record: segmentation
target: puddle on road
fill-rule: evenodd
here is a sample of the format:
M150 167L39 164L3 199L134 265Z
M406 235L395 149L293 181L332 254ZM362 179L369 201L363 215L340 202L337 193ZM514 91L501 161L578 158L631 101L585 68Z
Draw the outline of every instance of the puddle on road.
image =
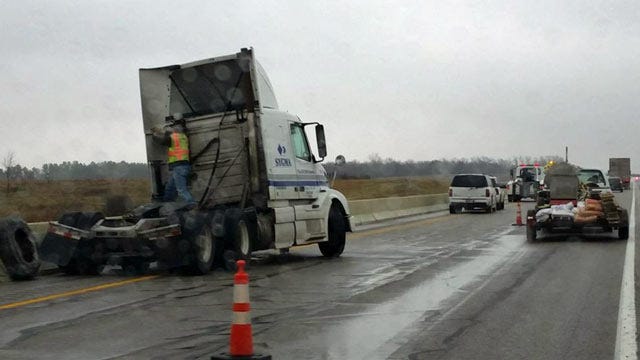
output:
M427 315L440 310L444 301L452 297L466 292L463 288L475 281L485 278L487 283L499 266L515 260L514 252L522 252L523 235L508 235L510 229L498 235L492 246L483 249L477 257L441 272L389 302L367 308L364 313L354 313L335 317L336 324L322 327L318 333L314 331L312 345L304 343L306 358L311 353L323 359L357 359L362 358L373 359L386 358L407 340L403 336L400 343L394 343L393 338L405 329L410 329L411 324ZM306 325L326 323L327 317L321 318L310 318L300 321ZM294 355L288 351L287 356Z

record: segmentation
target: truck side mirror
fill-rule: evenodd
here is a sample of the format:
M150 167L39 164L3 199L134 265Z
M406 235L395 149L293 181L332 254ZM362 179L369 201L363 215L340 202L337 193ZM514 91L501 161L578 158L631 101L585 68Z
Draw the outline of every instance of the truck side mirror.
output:
M319 157L323 159L326 157L327 153L324 129L323 125L319 124L315 127L316 136L316 140L318 148L318 153Z
M512 179L514 176L514 170L512 169L510 169L510 175Z

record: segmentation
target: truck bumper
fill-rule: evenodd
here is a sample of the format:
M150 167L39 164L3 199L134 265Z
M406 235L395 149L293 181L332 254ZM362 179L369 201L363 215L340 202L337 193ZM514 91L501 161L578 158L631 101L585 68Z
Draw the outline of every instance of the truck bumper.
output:
M66 266L73 258L83 258L88 259L97 264L119 264L121 259L127 257L145 258L151 261L161 259L172 264L176 262L174 258L180 258L180 241L181 237L173 234L180 234L179 230L160 233L156 231L146 231L141 234L134 234L130 237L110 237L106 234L94 231L84 231L56 224L52 224L47 234L40 245L39 250L40 257L45 261L61 266Z

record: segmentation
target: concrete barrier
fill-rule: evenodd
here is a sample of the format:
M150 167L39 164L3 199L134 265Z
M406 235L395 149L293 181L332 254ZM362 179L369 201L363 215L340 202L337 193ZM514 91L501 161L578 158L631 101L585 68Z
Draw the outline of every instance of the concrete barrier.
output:
M442 194L418 195L413 196L358 200L349 201L350 210L353 216L354 224L359 225L385 220L410 216L445 210L448 208L448 194Z

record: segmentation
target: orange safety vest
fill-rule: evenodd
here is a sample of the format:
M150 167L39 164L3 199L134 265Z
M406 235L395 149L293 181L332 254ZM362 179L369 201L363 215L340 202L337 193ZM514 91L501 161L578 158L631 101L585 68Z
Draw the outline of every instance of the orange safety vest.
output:
M179 161L189 161L189 145L187 136L183 133L173 132L171 135L171 145L168 149L168 163L170 164Z

